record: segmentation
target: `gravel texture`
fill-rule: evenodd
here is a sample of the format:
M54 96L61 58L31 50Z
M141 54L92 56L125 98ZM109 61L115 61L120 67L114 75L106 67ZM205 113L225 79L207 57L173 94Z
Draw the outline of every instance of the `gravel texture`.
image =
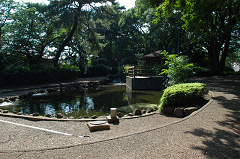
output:
M0 117L1 120L30 125L71 134L75 136L66 136L5 123L0 122L0 132L1 136L0 141L0 154L1 158L100 158L112 158L116 159L127 158L174 158L172 159L181 158L218 158L239 158L240 154L240 76L228 76L226 77L214 77L194 79L194 81L198 81L207 83L208 89L212 91L213 99L204 107L197 112L184 119L169 117L157 114L142 118L121 120L119 125L111 125L111 130L93 132L89 132L85 122L64 122L30 121L23 119L4 117Z

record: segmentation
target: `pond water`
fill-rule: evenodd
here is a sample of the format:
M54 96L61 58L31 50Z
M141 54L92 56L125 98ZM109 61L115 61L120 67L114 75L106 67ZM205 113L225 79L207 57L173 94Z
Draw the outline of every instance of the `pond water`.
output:
M82 116L89 116L96 115L98 116L109 115L110 108L118 108L118 112L121 112L125 114L133 111L137 107L149 107L149 104L156 105L159 103L159 100L162 95L162 91L132 91L126 88L126 85L105 85L101 86L97 86L95 89L91 88L75 91L69 91L49 93L37 94L34 95L30 98L18 100L12 105L4 106L0 109L6 109L12 112L21 112L25 114L39 113L41 115L50 114L55 117L57 113L63 113L67 117L73 116L75 118Z

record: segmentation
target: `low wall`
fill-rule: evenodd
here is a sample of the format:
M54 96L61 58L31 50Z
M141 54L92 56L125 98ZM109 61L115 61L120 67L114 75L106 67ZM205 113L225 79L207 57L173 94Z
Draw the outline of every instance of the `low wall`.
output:
M127 76L126 79L126 84L129 89L134 90L163 90L164 88L164 77L162 76L146 77L136 76L135 78L133 77Z

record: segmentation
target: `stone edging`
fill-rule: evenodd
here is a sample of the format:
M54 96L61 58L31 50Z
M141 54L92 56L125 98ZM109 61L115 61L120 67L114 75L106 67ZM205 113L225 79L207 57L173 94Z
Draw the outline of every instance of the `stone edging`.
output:
M179 120L168 123L151 129L137 132L125 135L123 135L107 139L97 141L86 143L81 144L83 143L73 145L63 146L48 148L35 149L21 150L0 150L0 153L15 152L25 152L38 151L51 150L62 149L74 147L79 146L89 145L93 144L98 143L109 141L122 138L144 133L153 131L159 129L176 124L177 124L189 119L194 116L198 114L206 108L214 101L213 98L214 97L215 97L214 93L211 91L210 90L208 94L212 97L211 98L208 103L206 103L203 107L189 115Z
M0 116L10 117L17 118L21 118L34 121L69 121L80 122L97 121L102 121L107 119L103 117L104 118L90 119L92 118L80 119L72 119L56 118L55 117L53 118L46 117L40 116L36 117L28 115L19 115L11 113L1 113L0 111ZM120 120L123 119L131 119L143 117L149 116L154 114L158 114L160 112L155 111L155 112L148 113L140 115L129 116L125 116L121 118L119 118Z

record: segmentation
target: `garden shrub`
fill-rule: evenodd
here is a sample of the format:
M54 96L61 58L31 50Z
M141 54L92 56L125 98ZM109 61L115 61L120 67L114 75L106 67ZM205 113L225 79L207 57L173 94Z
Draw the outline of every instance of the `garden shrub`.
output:
M87 69L86 76L90 77L93 76L105 76L111 73L111 67L108 66L103 64L97 64L93 66L91 66Z
M0 76L0 84L3 85L15 85L30 84L47 83L64 81L69 80L77 79L80 71L78 67L76 66L71 65L67 64L61 64L58 68L51 66L46 67L38 66L31 67L19 65L17 66L6 67Z
M194 67L193 63L189 63L189 58L186 56L179 56L175 54L167 55L169 54L165 51L162 52L166 60L165 62L165 66L167 66L167 69L163 69L161 74L163 74L167 75L169 81L168 82L169 85L171 86L175 84L184 83L186 83L188 79L194 75Z
M185 83L183 84L177 84L169 87L165 89L163 94L160 100L160 104L159 106L160 110L162 110L166 107L183 107L192 106L190 105L198 100L201 100L203 97L206 85L203 83Z

